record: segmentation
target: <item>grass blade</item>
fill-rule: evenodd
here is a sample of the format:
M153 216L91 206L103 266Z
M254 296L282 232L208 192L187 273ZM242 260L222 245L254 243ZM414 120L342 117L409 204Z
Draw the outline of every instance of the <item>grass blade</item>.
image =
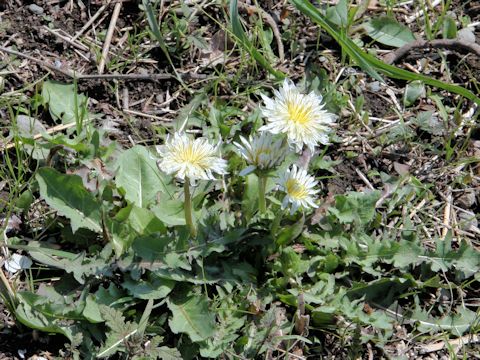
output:
M177 79L183 87L185 89L190 92L189 88L186 85L183 81L181 77L178 73L174 65L167 48L166 44L163 39L154 11L151 4L149 0L142 0L142 4L145 12L150 29L155 38L158 42L161 49L165 55L169 64L172 68L174 72Z
M385 63L374 56L365 52L361 49L350 39L342 35L336 30L325 20L316 7L306 0L291 0L297 9L321 27L338 42L344 51L366 72L375 79L383 81L379 73L380 72L391 78L410 81L416 80L420 80L429 85L435 87L460 95L480 105L480 98L470 91L460 86L446 83L429 77L424 75L414 73Z
M247 36L243 28L239 18L238 9L238 0L232 0L230 3L230 18L232 29L233 34L238 43L264 68L275 77L280 80L285 78L285 74L282 72L274 69L270 63L254 46L250 41Z

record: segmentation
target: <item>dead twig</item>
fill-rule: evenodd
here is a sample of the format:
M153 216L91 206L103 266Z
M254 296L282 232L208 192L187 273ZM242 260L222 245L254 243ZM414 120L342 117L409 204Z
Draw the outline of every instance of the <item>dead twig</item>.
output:
M68 129L76 125L76 124L77 123L73 122L71 123L58 125L51 128L46 131L46 134L51 134ZM4 151L15 147L17 143L15 142L11 142L2 147L0 147L0 152L4 152ZM40 133L33 136L33 140L38 140L44 136L44 133Z
M47 69L57 72L69 77L75 77L75 74L70 70L65 70L61 68L44 61L29 55L22 53L18 51L0 46L0 52L2 52L19 57L27 59L36 63Z
M0 46L0 51L8 54L27 59L47 69L61 74L67 77L78 80L118 80L141 81L147 80L154 81L158 80L177 79L177 77L171 74L165 73L167 74L84 74L68 69L61 68L40 59L20 52L12 49ZM187 73L179 75L184 79L202 80L206 78L208 75L191 73Z
M98 66L98 70L99 74L103 73L110 46L115 28L122 6L122 2L115 5L110 23L107 32L104 44L102 51L101 58Z
M360 169L356 168L355 169L355 170L361 179L366 185L369 189L374 190L376 190L375 189L371 183L368 179L362 172Z
M423 16L425 11L423 9L421 10L420 10L411 16L406 19L405 20L406 24L409 24L415 21L419 18ZM442 0L435 0L431 3L431 7L432 9L440 4ZM429 10L427 9L426 9L427 11Z
M170 123L164 118L149 114L142 112L129 109L122 109L123 112L131 115L143 117L159 121L165 126L171 126L171 123Z
M176 75L166 73L164 74L81 74L75 73L75 78L78 80L119 80L140 81L149 80L154 81L158 80L177 79ZM199 80L203 80L209 77L205 74L186 73L184 74L179 74L182 79Z
M384 57L384 61L388 64L393 64L397 62L406 56L410 52L415 49L433 49L435 48L457 50L462 50L470 52L480 56L480 45L473 43L457 39L437 39L433 40L417 40L403 46L392 52L388 54Z
M43 26L43 30L44 29L53 35L56 36L74 47L82 51L89 51L88 47L82 44L77 41L75 41L70 37L60 34L59 30L55 30L51 29L47 26Z
M85 74L78 75L77 73L76 78L79 80L161 80L172 79L176 77L171 74L89 74Z
M440 351L448 347L454 347L457 353L459 349L465 345L469 344L480 343L480 336L469 334L459 338L446 341L442 341L435 343L424 345L421 346L420 351L423 354Z
M450 224L451 220L452 200L452 195L450 190L448 190L447 195L440 193L441 197L445 200L445 206L444 211L443 222L444 226L442 230L442 235L441 239L444 240L448 234L449 228L450 230L451 228L453 232L453 228Z
M108 1L97 10L97 11L77 33L73 36L71 40L74 41L80 36L88 29L110 4L112 0L106 0Z

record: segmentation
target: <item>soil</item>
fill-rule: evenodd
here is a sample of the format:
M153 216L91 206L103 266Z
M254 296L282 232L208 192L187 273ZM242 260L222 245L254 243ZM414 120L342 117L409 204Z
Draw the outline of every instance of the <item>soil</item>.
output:
M58 355L60 349L64 348L65 338L58 336L52 336L16 324L2 302L0 302L0 360L19 360L29 358L34 359L42 357L48 359L53 355Z

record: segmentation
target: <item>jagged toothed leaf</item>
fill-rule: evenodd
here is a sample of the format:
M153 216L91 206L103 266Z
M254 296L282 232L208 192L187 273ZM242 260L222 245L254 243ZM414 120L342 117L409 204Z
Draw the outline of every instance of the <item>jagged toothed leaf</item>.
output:
M457 255L453 263L456 269L463 272L466 277L469 277L477 273L480 269L480 252L470 246L466 242L462 242L461 246L457 251Z
M409 319L417 324L417 329L422 332L434 333L447 331L456 336L461 336L473 326L478 318L477 313L466 308L460 307L456 308L456 313L447 315L443 317L432 317L425 311L417 307L413 312Z
M145 351L145 355L134 358L136 360L148 360L152 359L169 360L183 360L181 353L178 349L165 346L159 346L163 341L163 337L159 336L154 336L149 342L149 346Z
M394 266L401 269L407 267L411 265L420 263L424 261L421 257L424 254L424 250L418 244L406 241L402 241L393 247L391 249L396 251L392 254Z
M178 350L174 348L170 348L166 346L161 346L163 347L159 347L156 351L158 357L162 360L183 360L181 354Z
M380 197L380 191L373 191L368 193L350 192L344 195L337 195L335 198L335 207L330 208L329 211L333 214L343 223L356 223L360 225L365 225L372 221L375 214L375 205Z
M139 329L137 324L129 321L125 321L125 317L123 316L122 312L109 306L103 305L99 306L101 316L105 321L105 323L110 330L107 334L105 342L96 355L97 358L105 358L110 356L119 351L124 352L127 350L125 342L137 333Z
M172 317L169 321L169 326L173 333L177 334L182 333L186 333L193 342L203 341L213 336L215 329L215 314L211 313L208 306L208 301L204 296L196 295L196 296L169 298L167 304L172 313Z

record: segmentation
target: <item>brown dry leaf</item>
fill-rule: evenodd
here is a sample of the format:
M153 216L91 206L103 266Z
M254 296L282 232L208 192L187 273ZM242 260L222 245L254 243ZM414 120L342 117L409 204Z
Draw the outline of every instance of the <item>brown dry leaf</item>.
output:
M325 215L326 214L329 207L334 204L335 200L334 195L333 193L329 192L327 196L324 200L321 206L320 206L316 209L314 214L311 219L311 224L313 225L318 224Z
M22 223L21 219L17 216L14 214L8 218L7 224L5 228L6 233L8 233L12 231L13 230L19 231L21 230L20 226ZM0 227L3 227L5 223L5 218L1 218L3 219L0 219Z
M292 355L295 355L295 359L306 359L306 358L303 353L303 350L299 347L295 347L291 352Z
M456 199L456 204L460 207L464 209L469 209L473 207L476 203L476 196L475 192L471 191L466 191L465 193L460 196Z
M119 136L123 134L123 131L119 128L121 127L123 123L122 119L110 117L111 116L106 116L105 120L102 121L101 129L105 131L106 131L107 134L115 136Z
M91 171L87 166L83 166L73 170L73 171L69 169L67 170L67 174L71 174L78 175L82 180L84 187L90 191L94 191L97 189L98 185L98 180L94 177L91 176Z
M201 62L203 67L213 67L217 65L225 62L226 58L225 54L225 50L231 49L233 45L231 41L222 29L218 31L211 37L209 45L209 49L202 51L201 56Z
M395 170L398 174L402 176L407 175L409 174L410 166L408 165L396 162L393 162L393 166Z
M98 187L100 181L105 179L109 180L113 178L113 175L107 171L100 159L94 159L85 163L87 164L85 165L73 170L67 170L67 174L74 174L80 176L85 187L90 191L95 191Z
M286 19L290 15L290 11L286 8L284 7L281 12L280 16L280 20L282 21Z
M300 335L305 335L308 333L308 329L310 320L310 316L308 315L300 315L296 317L295 323L294 325L296 333Z
M439 351L443 349L450 348L454 348L456 352L462 347L468 344L474 344L480 342L480 336L468 334L458 338L447 341L442 341L429 344L422 345L419 347L422 354L431 353Z

